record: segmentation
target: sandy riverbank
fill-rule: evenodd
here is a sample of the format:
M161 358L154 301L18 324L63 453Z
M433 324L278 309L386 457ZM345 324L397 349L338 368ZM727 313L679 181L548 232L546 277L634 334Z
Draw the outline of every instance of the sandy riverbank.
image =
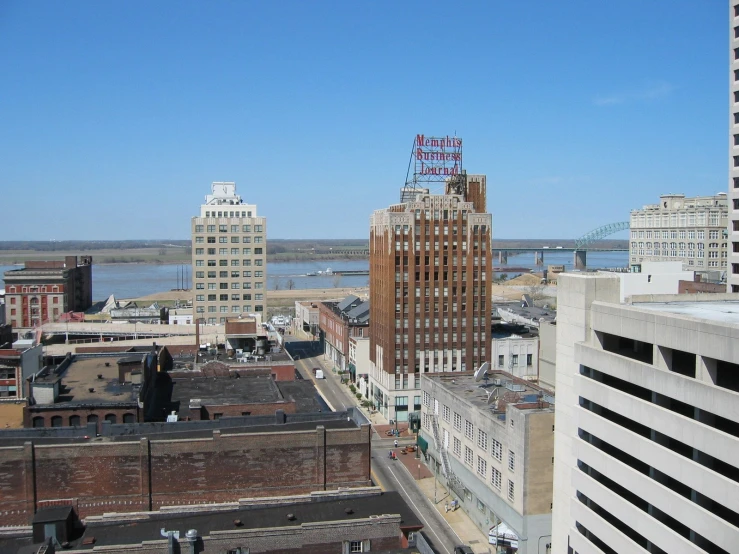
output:
M357 288L342 288L275 290L267 291L267 303L270 308L275 307L281 307L294 306L295 301L300 301L317 300L321 301L335 299L341 299L350 294L354 294L360 297L366 297L368 294L368 287L359 287ZM138 298L132 300L143 303L185 301L192 299L192 291L164 291Z
M337 288L278 290L267 291L267 303L270 308L285 307L293 307L296 301L304 301L315 300L322 301L334 299L342 299L351 293L365 299L369 293L368 287L357 287L355 288ZM192 291L165 291L134 299L141 303L185 301L192 299ZM523 294L530 291L528 286L518 286L514 283L491 286L493 298L516 300L520 299ZM556 296L556 287L550 285L541 290L546 296Z

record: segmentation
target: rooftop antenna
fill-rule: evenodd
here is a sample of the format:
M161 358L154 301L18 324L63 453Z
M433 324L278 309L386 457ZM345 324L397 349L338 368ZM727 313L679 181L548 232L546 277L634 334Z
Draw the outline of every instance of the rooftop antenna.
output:
M485 384L483 387L487 386L488 380L488 376L487 372L489 368L489 363L485 362L475 371L474 376L475 381L478 382L484 380Z

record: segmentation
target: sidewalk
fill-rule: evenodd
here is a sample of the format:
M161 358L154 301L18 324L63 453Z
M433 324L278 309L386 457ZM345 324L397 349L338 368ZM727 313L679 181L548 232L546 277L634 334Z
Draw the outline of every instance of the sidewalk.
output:
M451 498L446 487L442 485L441 481L435 480L432 471L423 463L423 454L420 454L420 459L415 457L415 453L401 454L402 448L396 449L397 460L401 462L415 480L419 489L436 508L439 513L449 524L459 538L459 543L469 545L476 554L486 554L494 552L494 547L489 545L487 536L476 526L462 509L445 511L445 505L451 504Z

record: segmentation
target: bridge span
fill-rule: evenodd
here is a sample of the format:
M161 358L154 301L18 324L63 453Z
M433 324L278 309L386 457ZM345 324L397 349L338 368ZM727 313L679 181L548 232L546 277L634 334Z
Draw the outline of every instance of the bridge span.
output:
M587 252L628 252L628 248L607 248L589 247L593 242L604 238L612 234L630 229L630 223L627 221L608 224L600 227L589 232L579 238L575 242L575 247L549 246L533 247L511 248L492 248L493 252L498 252L498 262L502 264L507 262L509 253L533 252L535 265L544 265L544 252L573 252L574 256L574 265L575 269L585 269Z

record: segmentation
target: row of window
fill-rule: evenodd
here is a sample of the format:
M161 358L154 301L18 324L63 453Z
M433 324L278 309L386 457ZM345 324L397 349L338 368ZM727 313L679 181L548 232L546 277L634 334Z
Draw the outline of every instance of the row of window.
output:
M222 256L229 256L252 255L252 248L245 248L241 249L237 248L231 248L229 253L229 248L220 248L217 253ZM205 255L207 249L207 255L216 255L216 248L195 248L195 255ZM263 255L263 248L254 248L254 255Z
M26 285L21 286L9 285L6 290L6 294L29 293L49 293L47 292L55 293L59 293L59 286L55 285L25 286Z
M36 416L32 418L32 426L36 428L45 427L47 418L40 416ZM78 415L73 415L68 417L68 426L81 426L83 423L82 417ZM60 416L52 416L49 420L51 427L64 427L64 419ZM135 423L135 415L130 413L124 413L122 419L123 423ZM113 424L117 423L117 415L112 413L105 415L104 420ZM86 417L86 423L98 423L99 419L98 415L92 414Z
M650 227L654 228L667 227L705 227L708 218L708 226L713 227L720 227L720 219L726 217L726 213L715 211L709 212L707 219L705 211L681 213L644 214L632 215L631 220L632 234L634 228L639 228Z
M218 271L218 278L237 278L241 277L250 278L252 277L252 270L244 270L241 274L239 270L231 270L230 275L228 271ZM195 278L200 279L205 278L205 271L196 271ZM212 279L216 278L216 271L207 271L207 279ZM264 276L264 273L261 269L254 272L254 278L260 278Z
M241 237L235 236L231 236L229 242L229 237L225 236L219 236L217 242L221 244L237 244L242 243L251 244L253 238L253 242L257 244L263 243L264 239L262 236L254 236L256 237L246 236ZM216 240L216 236L196 236L194 239L195 244L215 244Z
M206 308L208 313L214 313L218 312L223 313L249 313L253 311L260 312L263 311L263 307L260 305L255 306L255 309L253 310L251 305L242 305L244 306L232 305L230 311L228 306L220 306L218 310L216 306L210 305ZM205 313L206 311L205 306L198 306L195 313Z
M679 248L683 250L687 249L694 250L697 248L699 250L704 250L705 246L705 243L693 243L688 243L682 242L678 243L674 242L667 243L662 241L661 245L662 249L668 249L668 247L672 249ZM631 242L632 249L637 248L653 248L660 248L660 242L654 242L656 243L648 242L645 243L640 241L641 242ZM711 249L720 249L718 248L726 249L729 244L725 242L723 243L708 243L708 248Z
M195 227L195 233L201 233L205 232L212 233L216 232L216 227L218 227L218 232L222 233L229 232L229 225L207 225L197 224ZM230 225L230 233L240 233L238 232L248 233L252 232L252 225L246 225L240 226L238 225ZM259 224L257 225L253 225L253 232L258 233L263 233L263 225Z
M196 290L205 290L206 288L209 290L226 290L230 289L235 290L242 289L252 289L252 282L245 282L241 283L235 282L230 283L230 287L228 282L223 282L217 283L213 282L207 283L207 288L205 283L200 283L200 282L195 285ZM253 282L253 289L260 289L264 288L264 282Z
M690 239L705 240L705 231L701 230L697 231L693 230L673 230L667 231L657 231L631 230L631 239L644 239L642 238L651 239L651 238L658 239L669 239L667 238L676 239ZM720 230L710 230L708 233L708 239L720 239Z
M238 267L242 265L246 267L252 266L252 259L244 259L241 261L237 259L231 259L229 265L229 260L224 259L216 260L207 260L207 264L205 260L199 259L195 261L195 267L203 267L207 265L208 267L214 267L218 266L223 267ZM260 267L265 265L262 259L253 260L253 265Z
M219 294L221 295L211 294L207 295L207 302L213 302L217 301L224 302L229 301L252 300L252 294L248 293L243 294L231 294L229 299L229 294ZM206 302L206 295L199 294L195 296L197 302ZM264 294L258 293L253 295L255 300L262 300Z
M502 475L501 471L491 465L490 482L491 485L500 491L502 486ZM487 460L481 456L477 455L477 461L476 468L477 474L485 480L487 480ZM472 449L465 445L464 456L464 463L472 468L474 456ZM508 479L508 483L507 494L509 501L513 502L515 499L515 485L513 480ZM459 450L461 444L458 438L454 437L454 454L461 457ZM509 463L509 468L511 467L511 463Z

